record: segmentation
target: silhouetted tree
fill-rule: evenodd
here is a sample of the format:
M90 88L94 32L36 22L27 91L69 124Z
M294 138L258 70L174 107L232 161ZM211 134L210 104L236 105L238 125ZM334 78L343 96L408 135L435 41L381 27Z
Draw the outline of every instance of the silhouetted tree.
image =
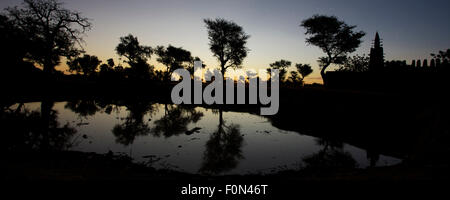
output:
M204 21L208 30L208 34L210 49L215 57L219 60L222 74L225 74L225 72L229 67L236 68L240 68L244 58L247 56L247 52L249 51L246 46L247 40L250 36L244 32L242 27L233 22L224 19L218 18L214 20L210 19L205 19Z
M98 56L93 56L86 54L82 57L78 57L72 60L67 61L67 65L69 66L69 71L75 71L78 73L83 73L83 75L88 76L89 76L96 72L98 65L102 62L96 57Z
M144 46L140 45L138 39L130 34L120 38L120 43L116 46L116 51L118 55L123 56L129 60L127 62L131 68L127 70L129 77L135 79L145 79L149 77L150 73L153 69L147 62L147 60L153 52L152 48L148 46Z
M116 51L118 55L126 57L128 60L128 64L132 65L142 60L143 61L147 61L147 58L151 58L150 57L153 52L152 48L148 46L144 46L140 45L138 40L137 37L136 37L131 34L128 35L123 37L120 37L120 43L116 46Z
M113 59L111 58L110 57L107 61L107 63L110 68L114 68L115 67L115 63Z
M295 84L296 83L300 83L302 82L302 78L300 77L298 72L296 71L292 71L291 70L290 75L288 79L290 82Z
M165 79L170 81L170 77L173 71L179 68L186 68L189 63L192 59L191 54L190 52L180 47L181 48L174 47L170 45L166 48L162 46L158 46L155 52L155 53L160 57L156 60L166 66L166 75Z
M152 76L154 73L154 66L150 65L146 62L142 60L137 61L139 62L133 64L131 67L132 68L125 68L124 71L127 77L134 80L147 80L152 77Z
M2 68L2 70L14 71L16 67L22 63L24 58L26 57L30 50L30 44L29 40L24 31L23 31L11 20L6 16L0 14L0 43L2 44L0 47L0 60L2 61L2 65L6 67ZM6 74L10 75L9 73Z
M436 54L432 53L431 56L436 59L440 59L442 60L446 59L450 59L450 49L448 49L444 51L440 51Z
M444 51L440 51L436 54L431 54L436 61L436 65L437 67L441 67L443 66L447 67L449 66L450 54L450 49L448 49Z
M194 62L197 61L203 61L198 57L194 57L194 59L193 57L189 64L186 68L190 73L191 75L192 78L194 74ZM202 62L202 68L206 68L206 65Z
M298 63L297 65L296 63L296 67L298 72L301 76L301 79L303 82L305 78L313 72L313 71L312 67L308 64L302 64Z
M267 70L268 73L270 73L270 69L278 69L279 71L279 79L281 82L285 81L287 72L287 67L288 69L291 65L292 64L291 61L286 61L288 60L281 59L280 61L276 61L276 62L270 64L270 68L268 69Z
M348 53L354 52L361 42L361 38L366 34L362 31L356 32L353 29L357 26L350 26L345 23L334 16L314 15L314 16L303 21L300 25L306 29L306 35L310 36L306 39L306 43L314 45L322 49L326 53L326 57L320 57L319 62L322 68L320 73L325 84L326 82L325 75L325 71L329 66L331 64L342 64L345 60Z
M21 8L15 7L11 7L7 8L8 16L14 23L18 27L25 33L33 47L27 56L31 60L42 65L44 72L49 74L53 72L55 66L59 64L61 55L69 58L78 55L81 51L75 47L77 45L81 46L82 39L82 35L91 28L91 24L88 18L83 17L80 13L63 8L61 3L56 0L24 0Z
M101 76L112 71L114 69L110 68L111 67L107 64L103 63L104 64L101 64L99 68L100 68L100 74Z
M167 76L168 72L167 71L159 70L155 70L155 80L160 81L166 81L166 77L168 77L168 74Z
M339 67L338 71L342 71L359 72L364 72L369 70L369 64L370 58L364 54L362 55L355 55L346 59L343 64Z
M99 78L103 80L104 81L112 81L117 82L123 80L124 78L125 77L123 68L119 65L120 66L116 66L113 59L111 58L109 59L108 59L106 63L101 64L100 67Z

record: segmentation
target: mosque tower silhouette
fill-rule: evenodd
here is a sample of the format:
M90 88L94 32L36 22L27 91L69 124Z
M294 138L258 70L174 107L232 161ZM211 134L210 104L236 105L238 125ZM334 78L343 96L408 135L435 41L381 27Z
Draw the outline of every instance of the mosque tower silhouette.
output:
M372 47L370 51L370 55L369 68L370 71L380 71L383 69L384 65L384 55L383 46L379 35L377 31L376 34L374 42Z

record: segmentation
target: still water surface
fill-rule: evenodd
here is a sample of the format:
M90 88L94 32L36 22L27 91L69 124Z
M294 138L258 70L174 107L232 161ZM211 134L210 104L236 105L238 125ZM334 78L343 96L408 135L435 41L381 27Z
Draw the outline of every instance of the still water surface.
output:
M59 124L69 124L77 130L77 135L73 137L71 150L87 152L106 153L110 151L119 154L125 154L133 158L135 162L144 162L156 168L165 168L192 173L232 174L269 173L287 169L296 169L305 165L303 158L316 154L324 149L324 142L319 138L309 136L296 132L282 130L272 126L268 119L254 114L235 112L228 112L200 107L192 108L184 108L180 106L154 103L149 103L144 106L138 105L119 106L115 105L105 105L99 106L94 103L77 101L73 102L55 102L52 109L57 113ZM341 144L338 148L355 160L358 167L364 168L370 166L370 161L365 150L346 144ZM399 164L401 160L388 156L380 155L376 162L377 166ZM40 111L41 102L24 104L26 109Z

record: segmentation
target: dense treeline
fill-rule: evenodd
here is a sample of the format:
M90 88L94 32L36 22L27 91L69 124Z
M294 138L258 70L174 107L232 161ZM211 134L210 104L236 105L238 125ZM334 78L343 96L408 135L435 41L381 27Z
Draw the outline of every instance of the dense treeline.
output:
M122 82L126 81L151 82L169 82L173 71L181 67L193 72L193 61L201 61L200 57L195 57L188 50L170 45L153 47L140 44L139 39L131 34L121 37L119 42L115 49L117 55L124 58L122 63L115 63L112 58L105 61L100 60L97 56L88 54L83 49L83 35L92 28L91 20L85 17L80 13L64 8L62 3L56 0L25 0L20 7L9 7L0 15L1 43L2 79L6 82L29 84L54 80L79 80L101 82ZM231 21L218 18L216 19L204 19L208 32L210 50L220 63L220 72L224 73L229 68L242 68L242 64L249 50L246 46L247 40L250 36L245 33L242 27ZM300 71L294 71L288 79L282 79L297 85L302 85L304 78L312 72L305 73ZM164 70L157 70L147 62L153 56L157 56L156 61L164 66ZM67 64L68 70L64 71L59 71L54 68L63 64ZM282 73L286 74L286 66L275 67L271 65L271 68L280 68ZM310 65L304 65L308 71L312 71Z
M116 54L121 57L120 62L116 63L112 58L105 60L100 60L97 56L86 53L83 49L83 37L93 26L90 19L77 12L64 8L62 3L57 0L25 0L20 7L8 7L0 15L0 52L2 85L10 87L18 85L33 85L55 81L62 81L75 85L81 82L113 84L128 83L136 83L150 85L157 83L170 85L170 77L177 68L185 68L193 74L194 61L201 61L201 59L182 47L176 47L171 45L154 47L141 44L136 36L129 34L121 37L115 49ZM339 66L338 71L353 72L367 72L370 64L370 58L365 55L358 55L348 56L360 46L364 32L355 30L356 26L349 25L333 16L315 15L301 22L300 26L306 30L306 43L319 47L326 55L318 58L318 62L321 69L320 73L325 84L327 80L325 71L332 65ZM219 65L218 69L223 74L229 69L240 69L249 52L247 42L250 37L241 26L232 21L220 18L214 19L204 19L209 41L209 46L213 56L217 59ZM299 87L304 85L306 77L314 71L311 65L299 63L293 65L291 61L282 59L269 64L268 72L272 69L278 69L280 74L281 87ZM407 66L416 67L422 63L418 60L409 65L399 61L388 61L382 66L390 71L393 69L402 70ZM431 66L448 66L449 50L433 55ZM160 71L148 62L151 57L156 57L156 61L164 67ZM60 71L55 68L65 64L69 68L65 71ZM424 60L422 64L428 66L428 62Z

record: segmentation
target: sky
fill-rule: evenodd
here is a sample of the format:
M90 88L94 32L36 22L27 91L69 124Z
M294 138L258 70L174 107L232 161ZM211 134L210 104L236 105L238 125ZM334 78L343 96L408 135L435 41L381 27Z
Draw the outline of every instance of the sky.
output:
M220 65L209 49L208 43L207 32L203 19L221 17L233 21L242 27L249 36L247 48L251 49L243 64L244 68L257 69L267 68L269 64L281 59L285 59L295 63L312 64L314 72L305 82L321 82L317 58L324 55L320 49L305 43L305 30L299 26L301 21L316 14L333 15L351 25L357 25L356 29L366 32L363 42L354 54L368 54L376 31L378 31L383 41L386 60L405 60L409 63L414 59L429 59L431 53L450 48L450 0L429 0L425 1L413 0L371 0L265 0L177 0L62 0L66 8L78 11L92 20L93 28L84 36L85 43L84 48L87 54L95 55L105 62L109 58L114 58L117 64L119 59L114 50L119 42L119 38L130 33L138 37L141 44L155 47L159 45L171 45L191 51L192 55L200 57L208 67L214 68ZM15 0L1 0L0 8L18 5L23 1ZM158 69L163 67L153 56L149 62Z

